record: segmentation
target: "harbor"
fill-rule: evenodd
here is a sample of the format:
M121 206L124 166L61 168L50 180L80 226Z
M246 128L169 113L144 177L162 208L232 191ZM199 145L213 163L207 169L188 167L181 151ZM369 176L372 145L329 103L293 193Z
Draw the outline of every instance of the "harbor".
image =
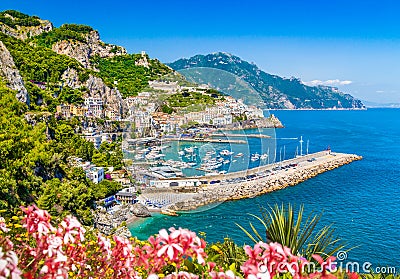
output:
M278 147L274 145L276 137L267 130L251 134L219 133L209 134L205 137L186 136L169 138L159 142L155 145L135 145L134 157L138 168L131 170L143 184L137 201L152 211L157 211L171 216L180 211L190 211L206 205L232 200L250 198L300 183L319 174L352 162L361 159L359 155L331 152L329 145L325 150L309 153L309 140L304 141L302 136L297 138L283 137ZM206 144L196 139L208 140L213 139L218 144ZM148 142L155 142L152 137ZM302 143L306 143L304 151ZM139 167L142 161L144 166Z
M172 193L178 194L179 199L168 199L168 201L163 203L162 209L166 209L170 212L189 211L208 204L224 202L224 201L250 198L298 184L321 173L334 169L357 160L363 159L362 157L354 154L338 153L334 153L330 151L323 151L307 155L260 167L243 171L211 176L206 176L191 178L192 183L188 186L179 187L183 181L187 184L189 178L171 178L165 181L165 185L177 185L158 189L154 188L148 191L144 190L143 195L147 197L147 201L151 204L152 198L160 202L167 194L170 198Z

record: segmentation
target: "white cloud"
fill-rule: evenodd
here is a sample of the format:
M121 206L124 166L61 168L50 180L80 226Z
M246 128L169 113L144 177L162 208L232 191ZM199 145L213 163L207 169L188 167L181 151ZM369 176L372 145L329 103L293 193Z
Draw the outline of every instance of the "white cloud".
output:
M377 90L376 93L384 93L386 91L381 90Z
M352 81L348 80L343 80L336 79L332 80L328 80L324 81L318 80L314 80L306 82L303 82L303 84L310 86L316 86L320 85L329 86L333 86L348 85L352 83Z

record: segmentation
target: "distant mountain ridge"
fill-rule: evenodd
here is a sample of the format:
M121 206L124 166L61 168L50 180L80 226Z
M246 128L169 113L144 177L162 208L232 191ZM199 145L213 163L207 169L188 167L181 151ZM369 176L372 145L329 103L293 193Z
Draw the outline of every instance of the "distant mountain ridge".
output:
M215 76L211 80L205 72L205 68L216 69L228 72L235 75L247 83L258 93L260 98L264 101L266 107L272 109L360 109L365 108L362 102L349 94L342 93L337 88L326 86L308 86L302 83L300 79L294 78L283 78L279 76L269 74L261 70L254 64L243 60L238 57L228 53L220 52L206 55L197 55L187 59L184 58L168 64L173 69L179 71L186 76L185 70L192 69L203 69L197 73L190 71L190 79L195 82L200 83L204 83L223 91L229 91L229 88L221 88L220 82L215 82Z
M367 101L363 100L364 105L368 108L400 108L400 103L382 103Z

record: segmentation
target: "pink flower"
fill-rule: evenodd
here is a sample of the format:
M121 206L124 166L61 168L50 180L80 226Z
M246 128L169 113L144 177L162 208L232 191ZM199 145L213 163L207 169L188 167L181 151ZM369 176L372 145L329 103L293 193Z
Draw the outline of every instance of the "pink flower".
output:
M336 266L334 266L334 262L336 258L332 256L330 257L325 261L324 261L320 255L312 255L312 256L320 265L322 269L322 271L320 272L315 272L309 275L311 279L312 278L316 278L315 277L323 279L333 279L337 277L332 274L330 274L326 271L328 270L332 270L336 269Z
M204 251L205 246L205 242L198 237L197 237L195 233L186 229L178 228L180 229L170 228L170 234L164 229L159 231L159 235L155 240L157 246L157 242L160 246L157 253L157 257L168 257L172 261L177 263L182 261L184 258L189 257L196 258L198 263L205 264L204 258L206 255Z
M6 225L5 220L4 218L0 216L0 230L6 233L9 231L9 230Z
M159 257L164 256L164 254L167 254L170 260L176 260L179 254L179 253L183 253L183 250L181 246L174 240L177 238L178 234L176 233L169 235L165 229L163 229L159 231L160 240L165 244L158 250L157 255Z
M166 279L198 279L199 277L197 275L182 271L181 271L177 273L170 274L164 277Z
M64 230L64 244L66 244L69 242L74 243L78 240L76 238L82 242L83 240L84 242L84 235L86 231L75 217L68 216L62 221L58 230L59 233L62 234L62 230Z
M245 252L249 258L241 267L241 269L245 275L246 278L263 278L267 279L272 278L279 273L285 273L289 272L294 277L301 276L301 267L304 263L299 257L292 255L290 248L284 247L278 243L270 243L268 244L261 242L255 245L254 249L248 246L244 246Z
M216 272L214 271L210 272L210 275L212 279L240 279L240 277L236 276L235 275L232 270L229 270L225 272Z
M51 232L54 232L55 230L53 226L50 223L51 216L49 215L47 211L38 209L35 205L26 208L22 208L23 211L26 215L24 219L22 221L23 225L27 230L27 231L35 236L38 234L39 239L42 235L46 235Z
M46 240L48 245L47 248L48 249L43 250L43 253L50 257L52 257L58 253L61 252L62 254L62 238L54 235L49 235Z
M18 258L14 251L6 251L8 252L4 253L1 246L0 248L0 278L4 278L19 279L21 278L21 272L17 266L18 266Z

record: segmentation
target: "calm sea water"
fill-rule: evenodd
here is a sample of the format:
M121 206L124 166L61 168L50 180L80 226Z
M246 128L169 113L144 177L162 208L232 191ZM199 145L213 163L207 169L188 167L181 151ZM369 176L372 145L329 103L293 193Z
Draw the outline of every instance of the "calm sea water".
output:
M197 232L206 232L206 238L208 242L222 241L225 236L232 237L237 244L252 243L237 226L236 222L248 228L248 222L252 221L257 227L261 229L256 220L247 213L258 214L261 206L265 207L278 203L304 204L307 213L323 211L322 224L334 224L336 234L352 246L360 246L348 253L348 260L369 261L375 265L396 266L400 269L400 174L400 109L370 109L366 111L278 111L272 112L284 123L285 129L276 129L277 147L278 153L284 145L287 157L293 156L299 141L287 139L302 136L306 143L308 139L310 152L321 150L329 146L336 152L355 153L364 156L361 160L315 177L296 186L250 199L224 203L205 211L183 214L178 217L158 215L130 228L133 235L143 239L163 228L168 228L172 226L188 228ZM252 151L265 147L258 139L252 139L251 145Z

